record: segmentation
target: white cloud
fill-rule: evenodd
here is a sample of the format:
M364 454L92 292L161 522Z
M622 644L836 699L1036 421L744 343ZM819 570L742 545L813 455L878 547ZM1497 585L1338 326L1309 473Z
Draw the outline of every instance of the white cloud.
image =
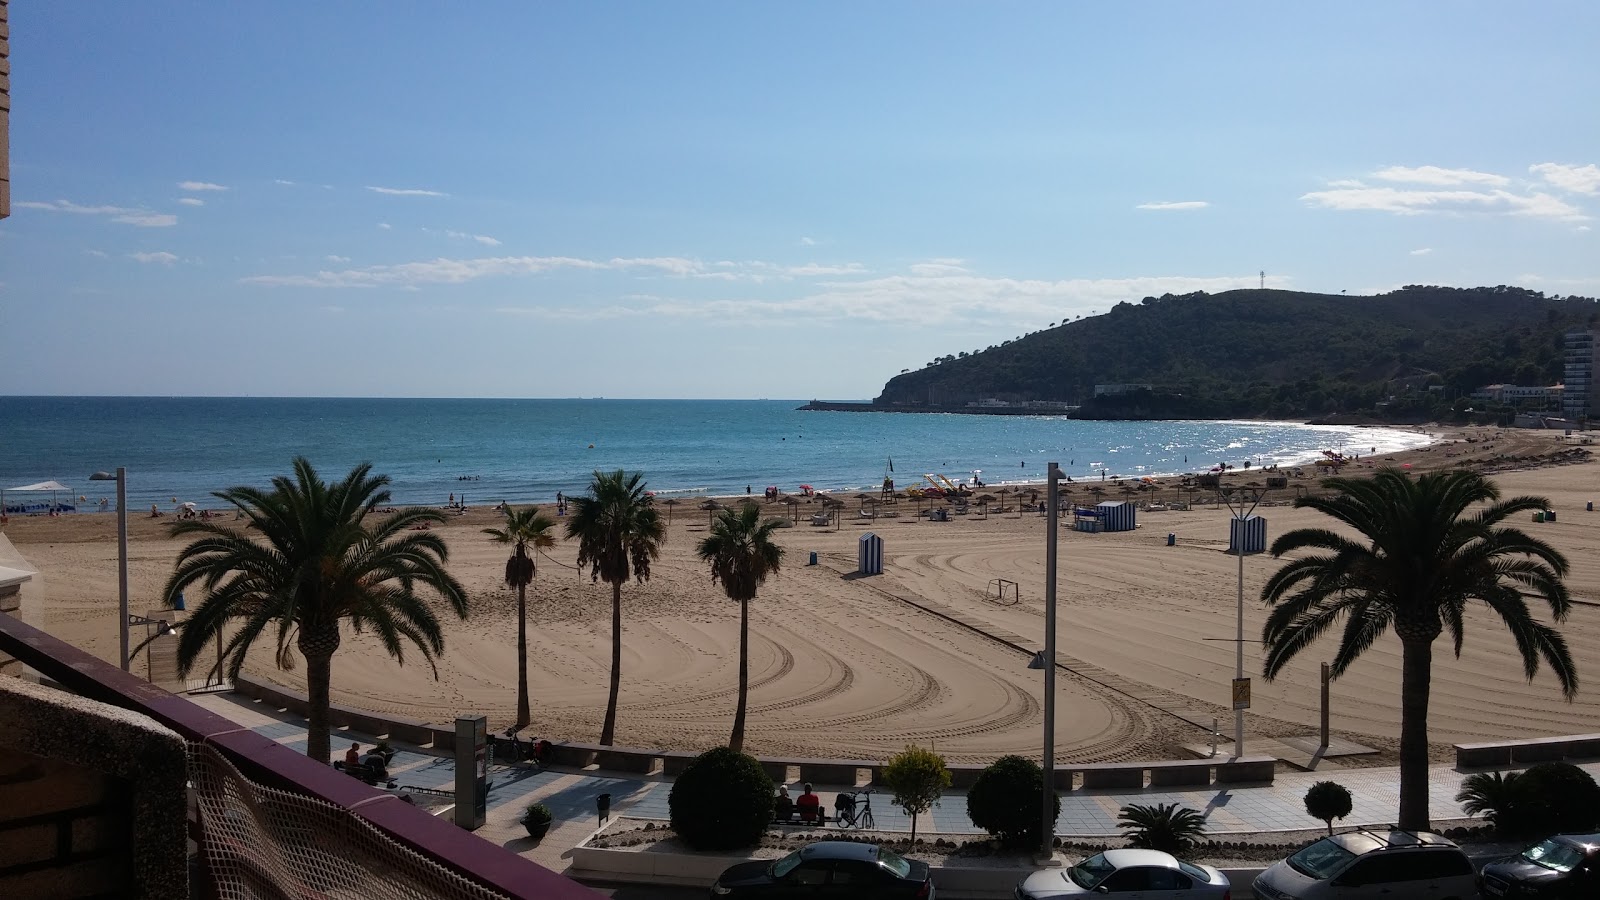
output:
M281 179L274 179L274 183L283 186L296 186L296 182L291 180Z
M799 240L799 245L808 247L817 245L817 240L810 237L802 236Z
M352 258L338 255L325 255L325 260L332 263L341 264L350 262Z
M1525 195L1503 190L1476 191L1472 190L1417 190L1386 187L1364 187L1338 189L1308 193L1299 198L1314 206L1342 211L1359 210L1382 211L1405 215L1432 213L1484 213L1568 220L1588 219L1581 210L1551 195L1538 192Z
M1210 204L1206 201L1165 201L1140 204L1135 208L1149 210L1189 210L1205 208Z
M480 278L538 274L560 269L632 272L644 275L757 283L808 278L865 274L865 268L858 263L787 265L758 261L731 264L731 268L682 257L616 257L602 261L570 257L493 257L466 259L443 258L400 264L306 274L252 276L242 279L242 283L277 286L348 288L462 283Z
M169 266L180 259L174 254L163 251L155 252L137 252L128 254L129 257L141 263L147 264L156 263Z
M1421 256L1430 254L1432 252L1432 248L1420 248L1410 251L1409 255L1416 256Z
M420 189L403 189L374 186L367 186L367 190L381 194L395 196L445 197L449 194L436 191Z
M1366 186L1362 181L1355 179L1336 179L1328 182L1327 185L1331 188L1361 188Z
M218 184L208 182L194 181L185 181L177 184L181 190L194 192L211 191L225 191L230 189L228 187Z
M205 205L205 201L198 198L184 197L177 200L179 204L188 206L197 207Z
M376 224L378 229L384 230L388 230L392 229L392 225L385 222L381 222Z
M1587 225L1581 225L1574 229L1578 232L1587 232L1591 230L1591 227Z
M1477 184L1501 187L1510 185L1510 179L1500 175L1465 169L1450 169L1429 165L1417 167L1392 166L1373 173L1373 177L1387 181L1438 186L1451 186L1469 184Z
M104 216L117 223L128 224L144 227L165 227L174 225L178 222L176 215L155 213L146 209L117 207L108 205L92 206L81 205L65 200L55 201L20 201L14 204L18 208L36 209L84 215Z
M910 265L908 269L913 275L932 277L947 275L965 274L969 271L963 264L965 260L953 258L937 258Z
M502 242L495 238L485 235L480 235L450 230L446 230L445 235L452 238L471 240L487 246L500 246Z
M103 259L109 258L109 254L103 251L96 249L88 249L83 251L88 255Z
M1563 190L1589 195L1600 193L1600 166L1592 164L1582 167L1552 163L1542 163L1530 166L1529 172L1540 176L1548 183Z

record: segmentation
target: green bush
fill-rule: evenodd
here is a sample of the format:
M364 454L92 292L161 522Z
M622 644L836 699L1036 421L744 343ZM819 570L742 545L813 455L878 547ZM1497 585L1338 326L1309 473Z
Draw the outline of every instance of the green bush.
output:
M553 811L546 805L542 803L533 803L526 806L523 822L534 825L553 822Z
M726 850L750 847L757 843L771 821L774 804L774 784L753 757L723 747L708 751L695 758L675 781L669 795L670 820L673 831L691 847L704 850Z
M1186 807L1180 808L1175 804L1158 804L1154 806L1130 805L1121 807L1118 826L1125 829L1123 835L1134 848L1158 850L1177 856L1185 856L1204 833L1205 819L1198 811Z
M1519 774L1513 783L1513 813L1511 825L1519 835L1541 837L1556 833L1589 831L1600 823L1600 787L1587 772L1569 763L1553 762L1538 764Z
M1328 833L1332 834L1332 820L1336 818L1342 819L1351 813L1353 806L1352 795L1348 789L1332 781L1316 782L1307 792L1303 801L1307 814L1327 823Z
M967 810L972 822L1000 840L1008 848L1025 848L1039 845L1042 837L1043 770L1037 763L1020 756L1009 755L999 759L980 774L967 794ZM1060 801L1052 789L1051 794L1053 799L1052 828L1060 809Z
M1496 830L1509 835L1516 833L1519 825L1517 821L1517 796L1516 781L1519 773L1476 773L1463 780L1462 785L1455 798L1468 816L1481 815Z

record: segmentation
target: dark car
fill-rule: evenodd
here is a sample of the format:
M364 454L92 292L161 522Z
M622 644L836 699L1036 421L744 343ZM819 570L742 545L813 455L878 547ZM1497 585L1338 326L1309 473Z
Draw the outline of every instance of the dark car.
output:
M726 870L711 887L711 896L717 897L849 899L854 898L911 898L931 900L935 895L928 864L909 860L876 845L845 841L822 841L810 844L774 862L755 861L735 865Z
M1481 872L1481 893L1488 898L1551 898L1555 900L1589 900L1600 896L1600 834L1565 834L1554 836L1531 846L1518 855L1486 865Z

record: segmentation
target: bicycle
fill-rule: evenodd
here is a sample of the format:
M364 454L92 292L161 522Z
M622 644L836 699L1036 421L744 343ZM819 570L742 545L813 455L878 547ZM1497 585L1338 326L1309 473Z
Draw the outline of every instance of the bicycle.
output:
M835 818L841 828L854 827L861 830L870 830L874 828L874 820L870 798L873 792L869 789L856 792L841 792L835 799Z

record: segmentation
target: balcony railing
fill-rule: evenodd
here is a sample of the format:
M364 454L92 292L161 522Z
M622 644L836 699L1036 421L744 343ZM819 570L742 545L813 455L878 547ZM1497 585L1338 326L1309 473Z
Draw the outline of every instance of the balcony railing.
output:
M497 895L518 900L597 900L597 893L512 852L368 786L235 723L127 673L10 616L0 614L0 653L10 655L70 692L113 706L141 713L181 735L191 744L213 747L245 779L264 788L296 795L351 825L368 822L396 853L395 868L408 864L397 854L412 853L472 888L456 894L446 891L429 894L440 897ZM198 822L191 821L191 832L201 844L202 857L213 857L205 843L209 836ZM201 882L208 883L220 873L209 873Z

